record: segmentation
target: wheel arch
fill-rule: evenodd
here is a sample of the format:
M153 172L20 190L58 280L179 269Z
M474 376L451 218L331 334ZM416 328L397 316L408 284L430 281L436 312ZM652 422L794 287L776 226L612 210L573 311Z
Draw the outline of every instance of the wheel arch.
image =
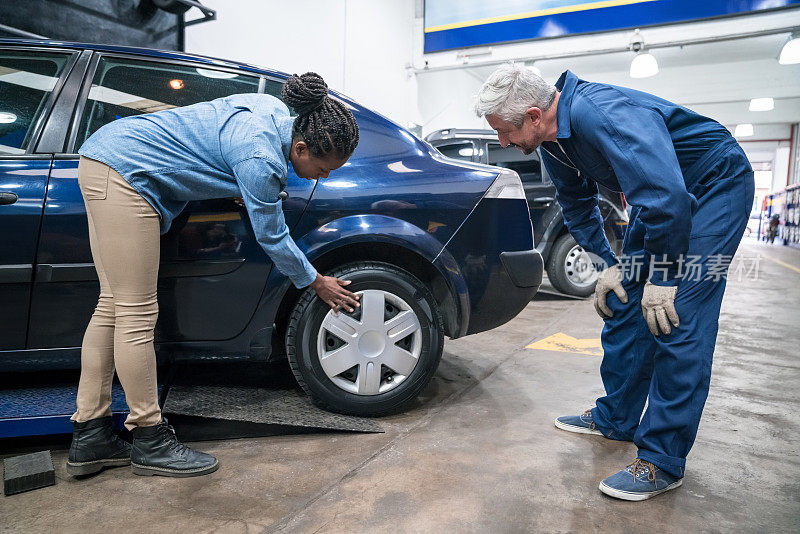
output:
M366 261L382 262L406 270L428 286L433 294L443 318L445 334L452 338L459 337L468 318L468 300L464 294L466 284L461 273L453 271L451 266L444 273L437 265L456 265L455 261L442 263L441 256L450 255L435 238L423 230L406 221L379 215L359 215L337 219L316 229L297 240L297 244L319 272L328 272L334 268L348 263ZM282 341L291 311L299 299L303 290L295 288L287 279L284 283L285 289L275 315L275 330L273 334L273 358L282 355ZM329 239L332 234L337 236L335 240Z

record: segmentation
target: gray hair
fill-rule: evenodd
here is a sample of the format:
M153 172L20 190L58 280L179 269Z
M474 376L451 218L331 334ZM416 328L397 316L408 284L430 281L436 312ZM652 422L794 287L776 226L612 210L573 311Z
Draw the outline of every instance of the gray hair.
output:
M556 87L548 83L522 64L510 62L496 69L482 86L475 100L474 110L478 117L483 117L487 115L495 115L504 120L511 122L516 126L520 126L527 110L533 107L537 107L544 111L548 110L553 103L556 93Z

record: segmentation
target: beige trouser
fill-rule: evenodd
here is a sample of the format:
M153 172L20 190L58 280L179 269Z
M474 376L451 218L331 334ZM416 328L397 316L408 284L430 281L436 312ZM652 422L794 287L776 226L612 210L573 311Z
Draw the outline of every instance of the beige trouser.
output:
M158 402L156 361L154 347L154 329L158 314L157 283L160 254L160 237L159 216L152 206L116 172L108 166L92 159L80 157L78 182L86 205L91 250L100 283L100 297L83 339L81 357L81 373L77 398L77 410L71 419L80 422L110 415L111 389L115 368L124 389L130 413L125 422L126 428L155 425L162 420Z

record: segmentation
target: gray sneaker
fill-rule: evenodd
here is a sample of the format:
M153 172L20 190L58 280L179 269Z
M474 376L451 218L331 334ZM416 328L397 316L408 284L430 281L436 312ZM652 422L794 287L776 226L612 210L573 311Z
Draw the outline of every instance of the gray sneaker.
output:
M599 435L603 435L601 431L597 430L591 414L591 410L588 410L581 415L575 416L563 416L555 419L554 423L557 428L567 431L577 433Z

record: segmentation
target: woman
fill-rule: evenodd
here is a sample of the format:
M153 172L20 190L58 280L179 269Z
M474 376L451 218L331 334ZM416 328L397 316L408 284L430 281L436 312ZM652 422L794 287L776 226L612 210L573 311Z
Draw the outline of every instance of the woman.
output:
M160 253L160 238L189 201L225 197L242 197L258 240L277 268L299 288L311 286L322 300L336 310L358 307L357 296L343 288L349 282L319 275L293 241L286 226L279 193L285 188L289 163L300 178L322 179L344 164L356 148L360 134L354 117L344 104L327 96L327 85L318 74L291 75L283 89L284 102L265 94L242 94L189 106L121 119L99 129L80 147L79 183L86 206L92 254L100 282L100 297L83 339L76 413L72 416L74 431L66 469L73 475L91 474L105 467L131 464L135 474L183 477L209 474L219 467L215 458L182 445L161 415L157 397L156 361L153 342L158 311L156 290ZM130 413L124 425L134 434L132 447L112 433L110 405L112 380L115 368L126 394ZM293 120L286 104L295 109L299 116Z

